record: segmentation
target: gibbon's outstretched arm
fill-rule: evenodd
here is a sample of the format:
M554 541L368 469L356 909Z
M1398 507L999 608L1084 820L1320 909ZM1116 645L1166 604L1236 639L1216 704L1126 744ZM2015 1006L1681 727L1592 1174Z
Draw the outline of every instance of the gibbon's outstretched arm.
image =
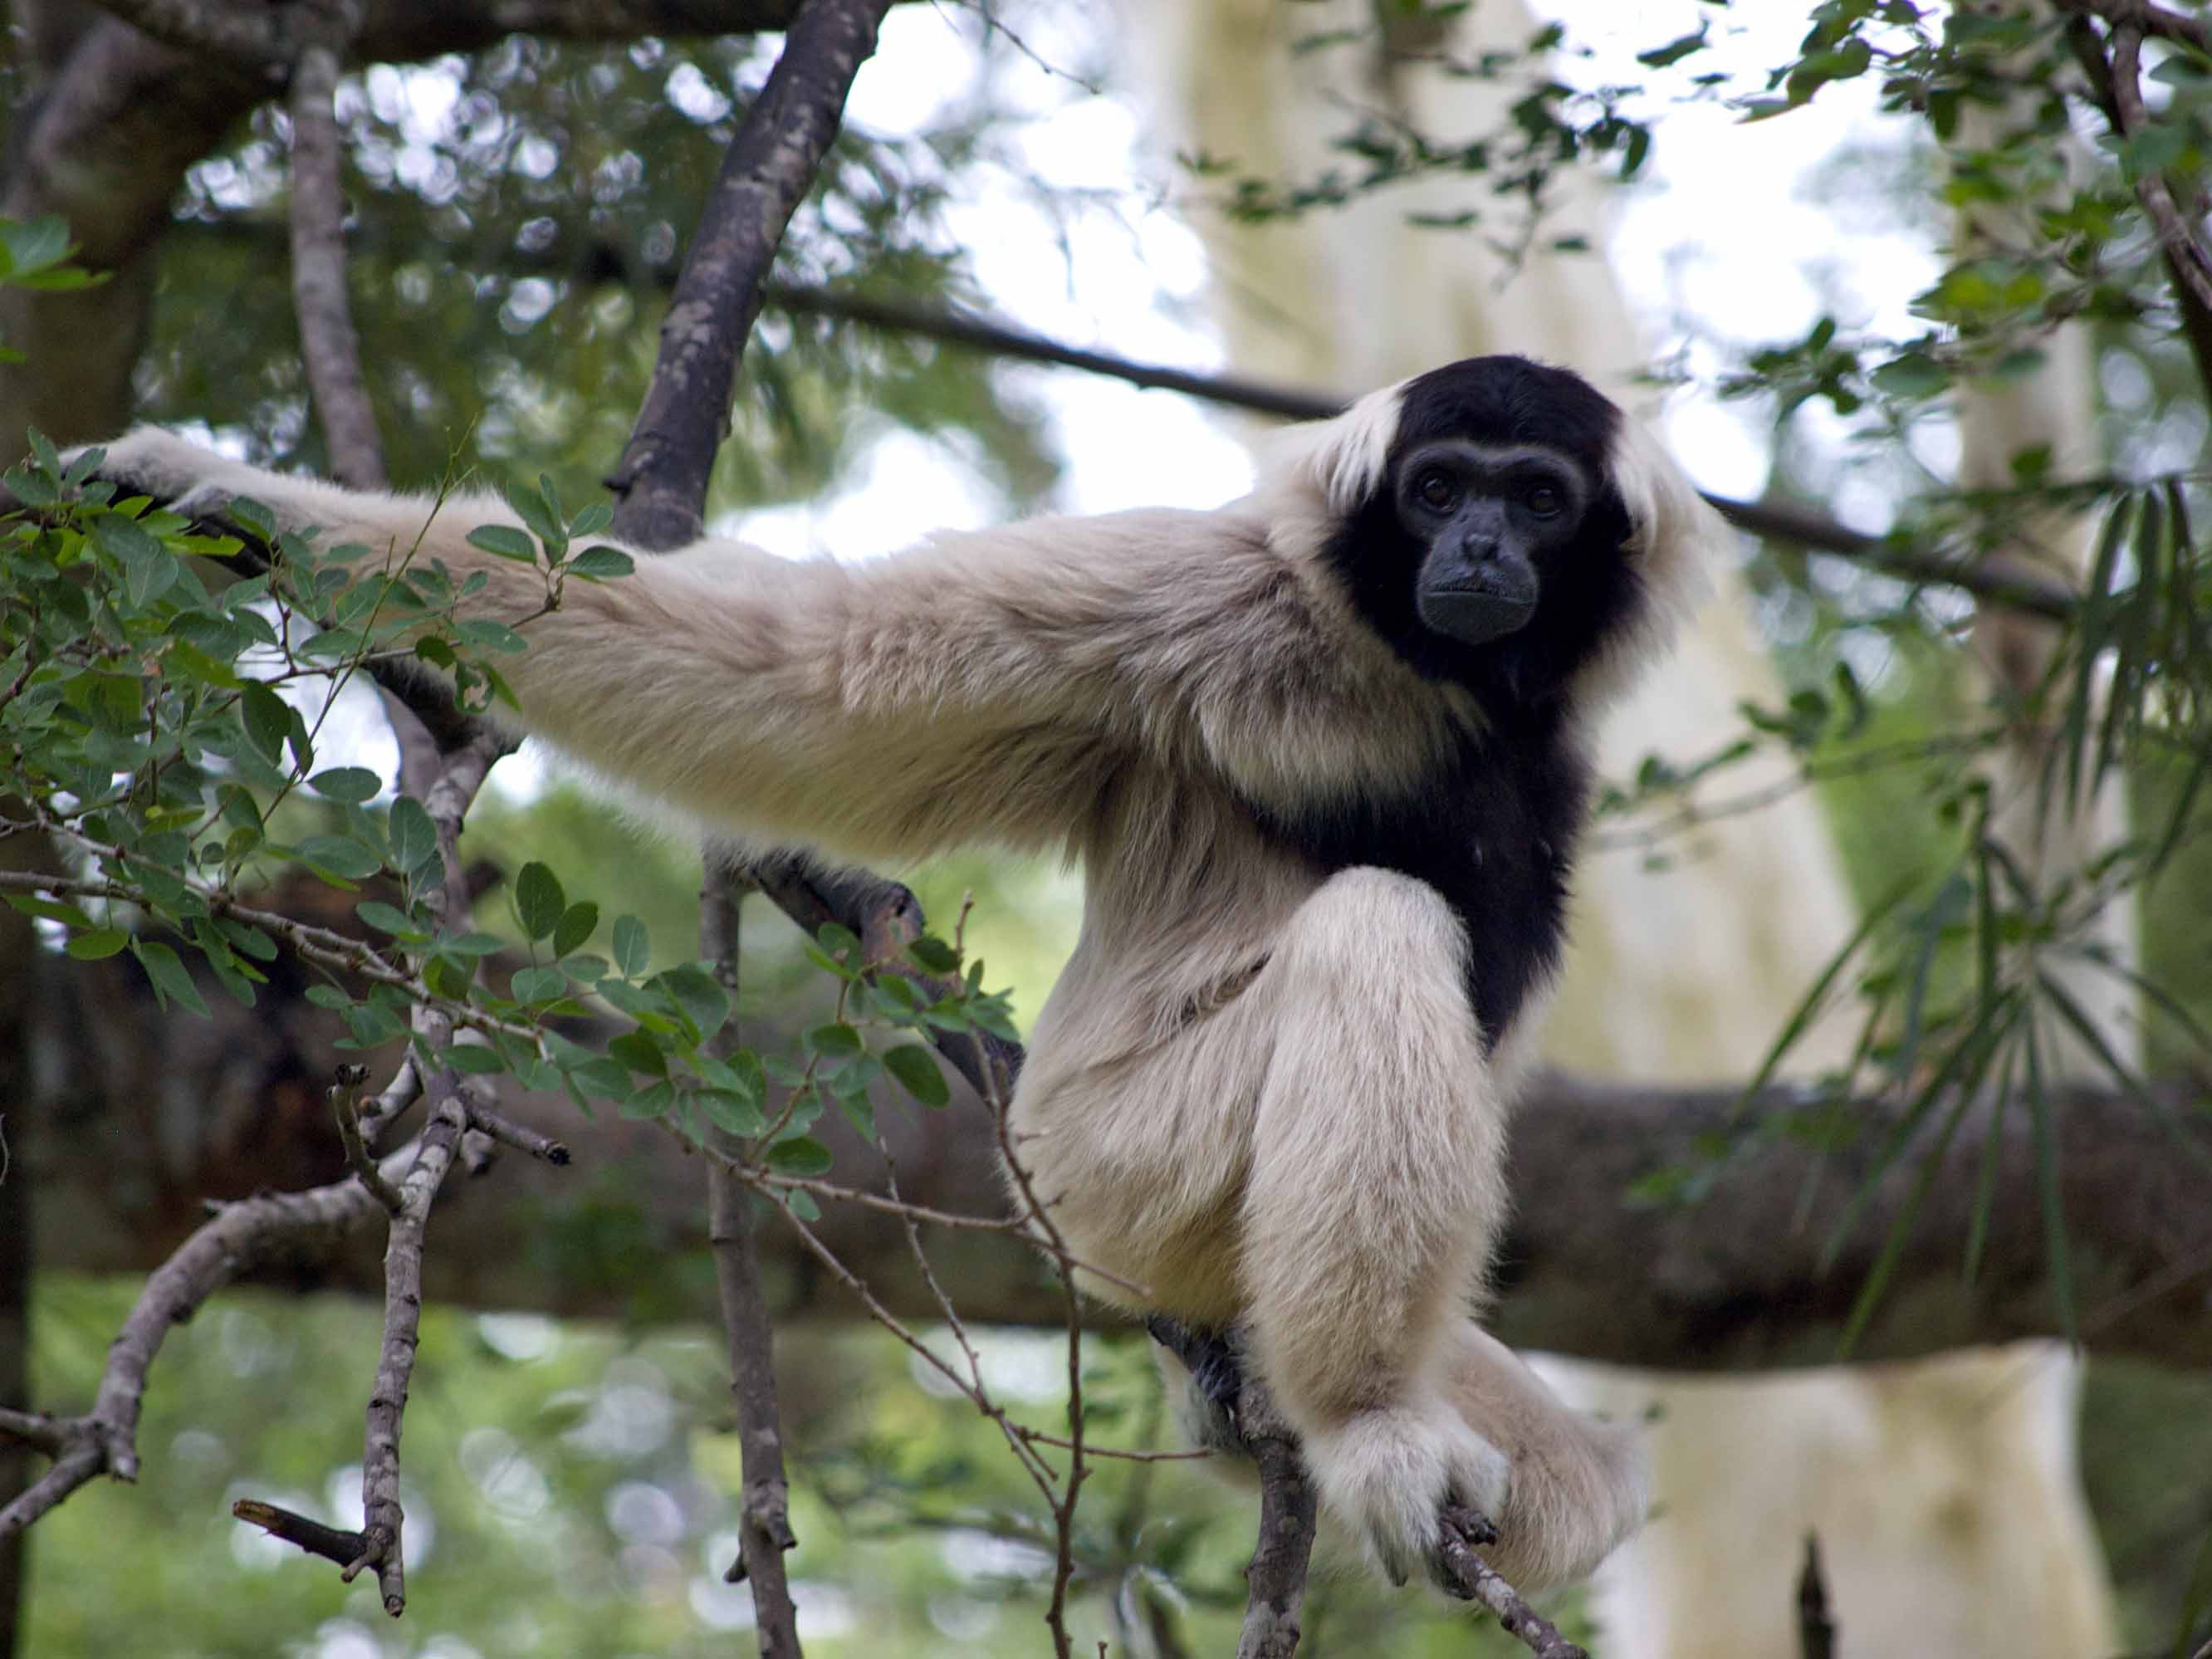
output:
M1262 524L1241 514L1151 510L935 536L902 555L854 564L782 559L737 542L707 540L667 556L637 555L635 574L603 584L569 580L560 610L545 615L543 574L471 545L471 529L520 522L504 502L475 493L445 499L366 494L237 464L160 429L139 428L107 447L100 476L185 509L212 510L241 495L270 507L284 529L319 528L323 545L359 543L393 562L411 558L488 580L470 614L526 623L527 652L497 661L520 702L520 723L599 771L723 828L862 856L915 856L980 840L1030 848L1059 846L1118 768L1139 753L1172 765L1223 763L1266 789L1271 769L1357 772L1366 763L1345 718L1358 712L1357 684L1331 705L1325 668L1304 670L1319 696L1301 710L1289 705L1270 654L1312 659L1306 599L1285 584Z

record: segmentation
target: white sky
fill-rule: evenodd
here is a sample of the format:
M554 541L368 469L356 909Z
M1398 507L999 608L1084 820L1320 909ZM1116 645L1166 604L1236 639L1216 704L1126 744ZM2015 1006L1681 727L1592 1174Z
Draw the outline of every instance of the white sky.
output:
M1610 257L1658 346L1680 317L1730 346L1802 336L1828 305L1840 307L1844 325L1911 332L1906 302L1938 269L1926 242L1899 228L1852 222L1800 195L1800 183L1839 148L1899 146L1902 133L1876 114L1871 81L1827 88L1812 106L1747 134L1735 113L1716 104L1668 107L1646 182L1621 196ZM1200 240L1170 211L1146 210L1146 198L1187 190L1143 153L1139 113L1025 60L1001 65L1002 85L1033 118L1018 148L1041 182L1067 191L1126 192L1122 216L1079 212L1067 230L1072 258L1056 243L1054 225L1000 178L969 179L952 220L995 311L1039 333L1137 358L1200 369L1224 368L1218 337L1167 313L1198 314L1206 266ZM1007 370L1030 376L1051 412L1068 466L1057 507L1085 514L1146 504L1211 506L1240 493L1250 476L1243 449L1215 414L1175 393L1149 392L1069 371ZM843 490L826 501L748 515L728 528L779 552L860 556L896 549L921 528L987 523L997 509L987 488L942 445L896 434L880 442ZM1719 46L1693 62L1749 73L1788 59L1805 26L1805 7L1768 4L1722 12L1692 0L1601 6L1537 0L1599 54L1559 69L1581 84L1658 80L1633 55L1714 19ZM848 106L853 120L884 133L915 131L978 72L977 15L965 8L912 5L890 14L877 56L862 68ZM1669 404L1668 434L1699 483L1725 494L1757 494L1769 465L1761 415L1686 392ZM1084 64L1085 39L1055 39L1038 19L1024 18L1023 41L1048 64ZM1721 361L1711 349L1693 352L1692 367L1710 373ZM1863 519L1885 509L1845 498L1841 508Z

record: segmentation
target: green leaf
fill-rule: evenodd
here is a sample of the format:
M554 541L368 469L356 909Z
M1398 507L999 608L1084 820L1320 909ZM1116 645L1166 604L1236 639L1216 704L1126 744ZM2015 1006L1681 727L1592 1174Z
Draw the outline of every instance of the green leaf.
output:
M696 963L684 963L657 975L657 982L670 994L699 1030L698 1041L703 1042L719 1030L729 1016L732 1003L726 989L705 968Z
M108 927L75 934L70 938L66 948L68 956L79 960L100 960L116 954L130 945L131 936L127 930Z
M507 654L519 654L527 650L527 642L520 633L505 623L486 618L469 618L454 624L454 635L465 644L479 650L488 650Z
M548 506L545 484L541 477L541 490L536 491L512 486L504 492L507 503L556 558L566 550L566 526L556 509Z
M746 1138L760 1133L766 1125L764 1116L758 1104L732 1091L708 1088L694 1091L692 1096L711 1122L729 1134Z
M865 1045L858 1030L850 1024L839 1022L818 1026L806 1033L805 1041L808 1049L826 1058L839 1058L854 1055L862 1052Z
M766 1161L769 1169L781 1174L805 1177L817 1176L827 1172L833 1165L834 1158L829 1149L820 1142L810 1137L799 1136L780 1143L769 1151Z
M343 767L324 770L308 780L309 787L325 798L343 803L359 805L371 800L383 790L385 781L375 771L361 767Z
M632 1120L655 1120L667 1113L675 1106L677 1097L673 1085L665 1080L650 1085L621 1101L618 1111L623 1117Z
M486 1044L455 1042L447 1048L441 1055L443 1061L456 1072L469 1075L489 1075L502 1073L507 1069L506 1061L495 1049Z
M308 837L297 846L298 855L322 869L343 877L359 879L375 874L381 867L381 860L374 852L348 838L325 835Z
M1660 46L1637 54L1638 62L1652 68L1665 68L1704 48L1707 42L1706 30L1702 27L1694 33L1680 36Z
M64 922L72 927L90 929L96 925L87 913L76 905L32 896L9 894L6 896L8 903L20 912L46 920Z
M886 1049L880 1057L885 1068L911 1096L925 1107L941 1108L949 1104L951 1094L934 1054L921 1046L908 1043Z
M264 682L249 681L241 692L240 708L245 730L255 750L272 765L281 764L283 744L291 732L292 710Z
M607 1049L608 1055L634 1073L657 1077L666 1076L667 1059L665 1052L643 1032L634 1031L621 1035L610 1042Z
M510 526L493 524L477 526L468 533L467 540L471 544L501 557L534 565L538 562L538 544L525 532Z
M418 923L404 911L380 901L368 900L356 905L356 914L366 925L388 934L415 939L426 937Z
M571 559L563 568L566 573L590 580L601 581L628 576L635 571L635 562L629 555L611 546L601 544L588 548Z
M130 947L146 972L160 1004L164 1009L173 1003L204 1018L210 1017L210 1012L186 969L173 948L158 942L133 941Z
M437 830L422 805L411 797L401 796L394 801L388 816L393 866L410 876L438 856Z
M949 944L936 936L926 935L907 945L906 953L909 959L927 972L942 975L949 975L957 971L960 961L958 954Z
M625 915L616 921L612 938L614 961L623 975L634 978L642 974L650 960L649 934L644 923L634 915Z
M526 863L516 879L514 896L518 916L527 938L533 942L550 938L560 924L568 906L560 882L548 866L540 861Z
M568 905L552 933L552 948L556 957L568 957L590 939L598 924L599 909L595 903L587 901Z
M520 1002L532 1003L550 1001L568 994L567 976L555 969L532 967L517 971L513 977L511 993Z
M1922 353L1907 351L1875 369L1871 377L1874 386L1889 396L1909 399L1921 399L1938 395L1950 386L1952 377L1949 372L1934 359Z

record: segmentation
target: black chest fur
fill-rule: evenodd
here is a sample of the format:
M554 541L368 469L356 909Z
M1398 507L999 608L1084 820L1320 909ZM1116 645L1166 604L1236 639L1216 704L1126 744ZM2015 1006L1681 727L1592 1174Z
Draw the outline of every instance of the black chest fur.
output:
M1468 992L1486 1051L1493 1050L1528 1001L1557 967L1563 941L1571 858L1588 793L1589 767L1550 721L1535 721L1530 729L1495 733L1484 744L1467 739L1421 787L1397 800L1370 800L1287 811L1255 811L1270 836L1313 863L1325 875L1355 866L1376 866L1407 874L1437 890L1460 919L1468 937Z

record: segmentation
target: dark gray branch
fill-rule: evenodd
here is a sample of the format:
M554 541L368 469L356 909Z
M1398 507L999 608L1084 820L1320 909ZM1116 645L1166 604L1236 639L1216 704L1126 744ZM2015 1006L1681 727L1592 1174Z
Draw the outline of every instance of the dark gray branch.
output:
M1308 1571L1317 1520L1317 1496L1295 1436L1264 1388L1248 1378L1237 1402L1237 1425L1260 1472L1261 1501L1257 1541L1247 1571L1248 1601L1236 1659L1290 1659L1298 1646Z
M609 483L621 503L619 531L648 549L672 549L696 538L702 527L707 485L715 452L727 430L734 371L758 312L767 273L793 211L807 191L841 124L845 97L859 66L872 52L889 0L810 0L791 27L784 50L729 146L720 175L698 222L661 329L659 358L632 438Z
M387 483L381 443L361 371L358 341L348 299L341 181L342 143L333 105L342 54L359 24L359 0L301 0L286 13L304 35L292 70L290 178L291 269L295 307L311 392L329 449L331 475L339 482L358 489L380 489Z
M708 1238L730 1357L732 1395L737 1414L743 1483L738 1553L725 1573L728 1583L750 1580L762 1659L796 1659L801 1651L783 1555L797 1543L788 1519L788 1487L773 1353L773 1329L762 1280L751 1199L736 1175L717 1158L708 1160ZM708 848L701 907L700 947L735 1005L739 988L740 902L750 883L726 867ZM734 1018L716 1036L713 1052L725 1060L738 1045ZM726 1138L717 1137L722 1151L732 1150Z

